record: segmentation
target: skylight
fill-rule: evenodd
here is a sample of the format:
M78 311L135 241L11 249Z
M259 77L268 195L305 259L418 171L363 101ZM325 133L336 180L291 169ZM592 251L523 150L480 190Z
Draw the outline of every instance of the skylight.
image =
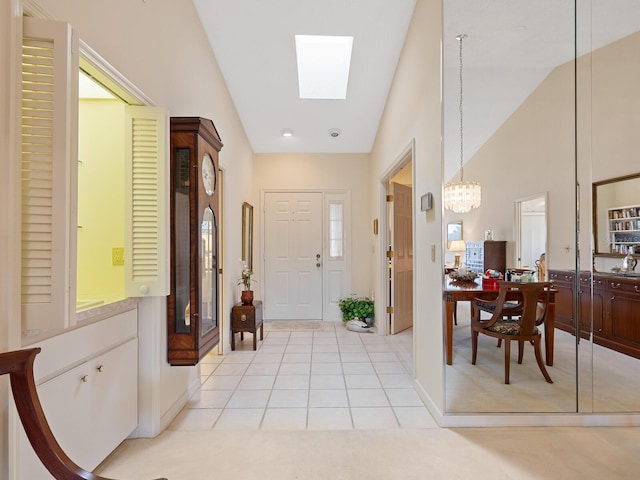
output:
M295 35L299 88L299 97L305 99L346 99L348 81L353 40L352 36Z

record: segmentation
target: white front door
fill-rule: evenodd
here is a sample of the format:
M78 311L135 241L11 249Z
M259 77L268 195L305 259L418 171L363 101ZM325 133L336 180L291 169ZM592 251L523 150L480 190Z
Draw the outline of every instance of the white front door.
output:
M322 245L322 194L318 192L275 192L265 194L265 254L264 317L268 320L319 320L323 319Z

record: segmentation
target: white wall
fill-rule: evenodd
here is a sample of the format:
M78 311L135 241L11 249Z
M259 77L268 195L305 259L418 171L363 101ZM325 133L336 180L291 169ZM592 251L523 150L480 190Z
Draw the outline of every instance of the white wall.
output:
M374 216L382 218L386 207L381 196L380 182L389 173L392 166L411 143L415 141L414 177L413 181L415 222L414 241L414 333L415 357L415 373L418 389L435 415L444 411L444 376L442 298L442 212L441 109L440 52L442 29L442 8L440 0L418 0L390 92L372 152L371 193L370 201L377 211ZM378 238L373 265L377 309L383 301L382 283L384 242ZM434 208L426 213L420 210L420 196L427 192L433 192ZM435 250L435 258L431 257L431 248Z
M253 186L255 191L279 189L283 190L304 189L343 189L351 191L352 219L352 235L351 292L363 296L370 296L372 291L371 276L371 265L374 259L372 250L374 241L370 200L370 156L366 154L256 154L254 168L254 181ZM260 276L262 243L257 235L262 231L262 206L255 202L254 215L254 235L256 240L254 268ZM259 291L263 282L259 282L255 287Z
M0 178L0 351L12 349L19 345L20 339L20 314L20 286L19 239L16 234L20 229L20 217L9 207L19 202L20 164L14 160L17 154L16 143L18 139L18 123L16 118L11 112L19 107L16 96L17 82L17 68L11 68L18 63L17 53L12 47L12 41L18 34L17 23L12 15L17 9L17 0L0 2L0 113L0 169L3 173ZM8 409L11 402L8 374L0 377L0 480L9 480L8 466L9 426Z
M225 270L222 321L226 319L233 303L236 276L233 271L241 254L241 245L237 240L241 227L240 211L243 200L253 200L251 186L253 153L221 73L202 29L191 0L160 0L149 2L114 0L107 2L89 2L82 0L29 0L38 15L68 22L78 31L80 38L151 99L156 105L167 109L170 116L200 116L212 119L224 144L220 157L224 175L224 254L221 265ZM160 419L173 412L186 400L187 389L199 383L197 368L171 367L166 363L166 298L143 299L140 319L141 383L151 388L141 391L140 403L143 407L140 413L142 431L152 435L159 432ZM9 13L3 1L3 22L9 23L5 16ZM227 346L229 341L222 326L223 341Z

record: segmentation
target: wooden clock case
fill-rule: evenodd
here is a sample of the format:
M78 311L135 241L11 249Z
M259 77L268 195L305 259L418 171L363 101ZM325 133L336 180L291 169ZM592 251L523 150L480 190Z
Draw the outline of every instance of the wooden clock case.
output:
M170 236L170 250L171 280L167 308L168 342L168 362L172 365L196 365L219 341L219 305L220 301L218 244L219 224L218 155L223 145L212 121L208 119L197 117L171 117L170 122Z

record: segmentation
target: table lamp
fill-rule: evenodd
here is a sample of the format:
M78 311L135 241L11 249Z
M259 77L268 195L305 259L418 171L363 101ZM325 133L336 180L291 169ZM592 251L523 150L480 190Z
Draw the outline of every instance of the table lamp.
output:
M449 251L455 252L454 259L454 268L460 268L460 252L464 252L466 249L466 243L462 240L453 240L450 244Z

